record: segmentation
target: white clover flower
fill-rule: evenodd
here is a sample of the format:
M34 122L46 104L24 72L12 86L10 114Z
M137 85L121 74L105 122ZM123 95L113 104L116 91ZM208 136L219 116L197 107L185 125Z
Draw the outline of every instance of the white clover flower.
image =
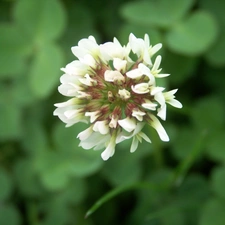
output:
M168 135L157 117L166 120L166 107L167 103L180 109L183 105L176 99L174 95L177 89L166 92L164 87L157 86L157 79L162 79L170 74L160 74L161 70L160 65L162 56L158 55L152 64L152 56L162 47L161 43L151 47L149 38L147 34L142 39L130 34L127 46L122 46L116 38L111 42L99 45L93 36L79 41L78 46L72 47L72 52L78 58L61 70L65 73L60 79L61 84L58 89L60 93L71 98L65 102L55 104L56 108L53 114L57 116L68 126L81 122L89 124L88 128L78 134L77 138L81 139L79 146L85 149L103 150L101 156L105 160L111 157L115 152L117 144L128 139L132 139L130 152L134 152L138 148L138 144L143 139L150 143L150 138L142 131L145 124L149 125L155 129L162 141L169 141ZM137 55L137 61L132 61L130 57L131 53Z
M145 64L150 65L152 65L151 57L158 51L161 49L162 45L161 43L157 44L158 45L152 46L150 44L150 40L148 35L146 34L145 33L144 39L138 38L137 38L131 33L129 37L129 46L130 46L132 51L138 56L139 60L142 60Z

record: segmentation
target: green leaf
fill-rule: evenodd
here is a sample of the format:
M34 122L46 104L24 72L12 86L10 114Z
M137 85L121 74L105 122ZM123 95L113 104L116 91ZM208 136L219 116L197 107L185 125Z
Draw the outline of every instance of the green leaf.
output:
M163 0L159 0L155 1L153 0L150 0L146 1L135 1L127 3L122 7L121 14L124 18L128 20L129 22L134 23L141 25L152 25L162 27L167 27L172 25L179 20L184 17L193 4L195 0L169 0L171 1Z
M173 155L176 159L182 160L183 159L187 159L187 156L191 154L189 153L194 149L196 144L201 138L201 134L196 130L192 127L187 127L179 127L179 131L176 135L172 141L172 146L171 150ZM195 135L192 134L195 133Z
M224 216L225 208L225 201L221 199L217 198L212 198L204 205L203 205L201 214L200 216L199 225L224 225L225 223L225 214Z
M67 207L59 201L54 201L54 204L51 205L51 208L48 209L45 217L43 221L42 225L63 225L68 223L69 213L69 211Z
M27 118L23 125L24 125L24 130L22 144L23 147L26 151L28 155L32 155L35 156L39 154L41 152L43 152L49 149L49 143L47 134L43 127L42 122L34 113L30 113L35 117L35 120L32 119L34 118ZM29 137L29 138L26 137L30 136Z
M132 154L129 152L129 148L123 150L121 149L117 149L116 156L109 160L105 166L104 166L102 171L103 175L105 178L107 180L114 186L131 183L137 182L140 178L142 173L142 169L141 164L140 157L138 157L138 152L136 152ZM139 148L137 151L141 151Z
M22 224L21 223L21 217L18 211L14 206L8 205L4 205L1 207L0 214L0 224L18 225Z
M196 11L184 20L172 27L170 31L166 35L166 43L171 50L178 53L190 56L194 56L202 54L211 47L211 46L215 41L217 37L218 33L218 29L217 24L214 18L210 13L203 11Z
M0 168L0 185L1 183L0 188L0 201L3 201L7 199L11 195L12 191L12 182L9 175L3 168Z
M87 125L83 123L75 124L73 126L69 127L65 127L65 124L60 121L57 121L59 122L55 124L53 131L52 136L54 143L55 147L60 151L65 152L74 152L77 148L79 144L79 140L77 137L78 133L82 131L87 128Z
M221 68L210 67L209 65L206 65L204 71L205 75L204 80L208 87L210 87L213 91L214 94L223 98L225 95L224 82L225 84L225 75L224 77L225 71L225 67Z
M132 213L131 220L139 221L137 223L142 222L141 224L162 224L161 221L158 221L158 218L167 211L170 214L172 210L174 214L175 212L176 214L177 210L173 208L174 209L166 208L164 211L163 206L168 202L169 192L172 183L173 171L168 168L164 167L164 168L156 170L154 168L145 174L148 176L144 180L150 184L154 184L157 188L156 189L150 188L147 190L139 190L137 193L137 203L135 209L136 210ZM151 220L151 222L146 223L147 220ZM148 167L153 163L149 162ZM158 204L163 201L163 204ZM157 216L157 220L155 220L156 218ZM136 224L136 223L132 223L132 224ZM145 217L142 216L145 215Z
M10 3L9 5L7 1L1 1L0 4L0 21L5 22L5 21L9 21L10 19L9 10L10 12L10 5L11 7Z
M218 130L218 129L223 128L225 123L224 112L224 104L222 100L216 96L207 96L209 97L202 98L193 105L192 114L191 112L193 122L196 126L202 130L204 130L204 129L208 132L212 133ZM209 109L213 109L214 110L209 110Z
M103 164L103 161L101 157L100 156L100 152L97 152L91 149L92 150L86 150L79 147L80 148L75 148L73 153L70 157L70 169L71 173L79 177L85 177L89 175L93 174L100 169Z
M225 162L225 153L224 149L225 143L225 130L218 129L218 130L210 134L207 141L206 150L206 152L211 159L220 162Z
M60 154L55 152L47 151L49 152L44 152L39 154L39 155L40 156L35 159L35 167L39 175L40 175L41 181L46 189L53 191L58 190L60 190L64 188L68 185L71 173L71 164L69 159L69 155L67 158L66 154Z
M208 50L208 54L205 55L206 60L213 66L220 67L221 67L225 66L225 56L224 52L225 46L225 25L216 43Z
M54 130L53 134L53 138L55 146L54 148L56 152L48 151L40 153L36 160L35 164L38 171L41 177L42 182L47 189L54 190L59 190L65 188L69 184L69 180L73 177L84 177L90 175L94 173L102 166L103 162L100 156L100 152L91 150L85 150L78 146L80 141L76 138L78 133L78 128L80 129L82 126L77 127L77 125L67 128L66 129L64 123L58 123Z
M90 10L90 1L87 6L81 2L77 1L75 5L73 1L67 1L66 6L68 7L66 8L68 19L68 23L67 28L60 42L62 43L63 47L65 50L66 57L68 58L68 62L74 60L75 58L71 51L71 46L75 46L82 38L86 38L90 35L94 36L98 41L99 34L98 34L96 29L95 28L95 21L92 14Z
M30 71L29 78L30 86L33 92L37 97L42 98L43 98L48 96L59 81L60 73L61 75L60 69L63 65L63 56L60 48L56 45L50 43L46 43L46 45L42 46L37 52L31 66Z
M175 201L180 204L185 204L187 208L188 207L199 210L199 206L204 202L211 193L211 190L209 186L208 182L205 177L200 174L196 174L190 173L184 181L179 187L176 194L177 198Z
M41 180L46 189L51 190L60 190L66 188L69 184L70 179L77 176L82 177L92 174L101 166L102 160L99 155L96 155L94 151L86 151L82 149L74 149L74 154L70 154L67 152L63 153L55 152L50 152L43 153L36 159L35 166L41 178Z
M16 76L12 79L14 80L7 80L10 82L0 82L0 87L1 93L0 98L0 102L7 105L10 103L10 104L14 104L18 107L16 108L22 107L26 105L26 106L32 103L36 100L34 95L33 94L29 85L28 84L28 78L25 76L19 74L15 74ZM10 77L9 75L8 79Z
M22 159L24 160L19 160L14 166L14 175L19 192L24 196L29 197L40 197L42 193L43 189L38 181L38 178L37 173L34 166L33 161L32 159Z
M56 0L38 0L40 1L32 0L21 0L16 2L14 10L14 16L17 23L26 34L36 40L36 44L44 40L53 40L59 37L62 33L65 27L66 23L66 15L63 7L62 6L60 1Z
M225 200L225 188L224 190L225 182L225 178L224 180L225 174L225 166L219 166L221 167L216 167L212 172L212 178L211 183L212 181L212 186L214 193L216 193L218 197L219 197L224 200Z
M59 154L64 154L70 164L70 169L71 173L77 176L86 176L93 173L99 169L102 165L103 161L100 155L101 154L101 150L99 151L95 151L91 149L89 150L82 149L79 145L79 140L77 137L78 133L82 131L87 128L87 125L82 123L73 125L73 126L66 128L64 124L62 122L58 122L54 128L53 134L53 138L55 146L55 147L59 152Z
M191 77L194 75L194 72L198 63L198 62L197 58L193 57L190 57L174 53L175 52L166 51L164 55L163 56L162 64L163 72L171 74L172 75L168 78L169 82L170 83L176 86L176 85L180 85L185 82Z
M202 157L202 151L203 151L206 144L206 141L208 133L203 130L200 131L192 129L188 128L190 129L183 129L182 136L181 134L180 139L178 135L178 140L180 141L174 144L176 145L172 147L174 153L178 155L181 155L181 159L183 159L177 167L176 170L174 178L174 182L178 184L182 182L187 173L196 161L201 157ZM187 145L187 141L188 139L188 143ZM192 134L194 133L195 135ZM178 152L180 151L181 153Z
M202 205L209 195L210 193L207 182L202 175L194 174L190 174L184 181L169 198L168 194L165 198L171 199L166 201L157 209L157 205L153 211L147 215L146 219L153 221L153 219L158 219L162 220L163 224L196 224L198 217L198 213L201 209Z
M71 179L68 188L63 191L57 195L57 198L61 200L64 203L68 205L77 205L81 204L84 200L87 194L87 192L88 190L84 179L75 177L77 178L75 178ZM74 194L75 193L77 194Z
M13 139L17 139L21 137L22 132L21 117L21 109L17 106L15 104L2 102L0 100L0 125L1 123L0 130L0 140L6 141L7 140Z
M182 214L182 210L178 207L176 207L172 208L171 206L165 207L165 211L161 213L160 220L161 222L162 220L162 225L185 225L186 223L186 221L183 212Z
M225 1L217 0L212 1L210 0L199 0L199 6L204 9L208 11L213 14L219 23L224 27L225 23L224 11L225 5Z
M26 67L26 57L30 51L31 47L28 40L27 39L20 31L16 26L9 24L5 23L0 25L0 50L1 48L0 55L0 78L7 78L12 77L16 74L16 77L24 71Z

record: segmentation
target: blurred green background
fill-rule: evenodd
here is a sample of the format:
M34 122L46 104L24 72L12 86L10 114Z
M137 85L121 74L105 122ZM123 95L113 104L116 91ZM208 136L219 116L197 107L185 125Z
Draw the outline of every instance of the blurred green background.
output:
M0 0L0 225L158 225L225 225L225 220L225 87L225 0L219 0L92 0ZM100 44L117 37L123 44L127 43L130 31L141 38L148 32L152 44L163 43L163 49L159 52L163 55L162 67L164 72L172 75L162 84L170 89L179 88L177 98L185 106L180 110L168 107L167 121L163 123L171 139L170 143L162 143L153 130L146 130L153 144L142 143L134 154L129 153L129 141L118 145L114 157L103 163L99 152L84 150L78 147L79 142L75 136L86 127L82 124L67 128L58 118L53 117L54 103L67 100L58 93L59 78L63 74L59 69L75 59L70 50L81 39L94 35ZM141 184L120 193L105 203L88 218L84 219L85 213L96 201L109 191L122 186L136 183Z

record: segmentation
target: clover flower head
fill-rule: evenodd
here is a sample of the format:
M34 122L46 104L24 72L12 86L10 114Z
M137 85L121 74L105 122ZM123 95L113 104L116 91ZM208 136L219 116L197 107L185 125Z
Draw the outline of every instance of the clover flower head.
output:
M103 150L101 155L104 161L111 157L115 152L116 144L131 138L132 141L130 152L134 152L138 148L138 144L143 139L150 143L150 138L143 131L143 127L147 124L155 129L162 141L169 141L168 135L157 117L166 120L166 108L167 103L180 109L183 105L176 99L174 95L178 89L164 92L165 88L157 86L157 80L168 76L170 74L161 74L160 62L162 58L159 54L152 63L152 56L156 54L162 46L162 44L151 46L148 34L145 34L144 39L136 38L131 32L127 46L122 46L116 38L111 42L98 45L93 35L78 42L78 46L72 47L72 52L78 58L61 70L64 72L60 80L61 84L58 89L61 94L70 98L68 101L55 104L56 108L53 114L60 118L67 126L71 126L79 122L83 122L88 124L87 129L79 133L77 137L80 139L80 146L85 149ZM132 59L131 54L136 54L136 60Z

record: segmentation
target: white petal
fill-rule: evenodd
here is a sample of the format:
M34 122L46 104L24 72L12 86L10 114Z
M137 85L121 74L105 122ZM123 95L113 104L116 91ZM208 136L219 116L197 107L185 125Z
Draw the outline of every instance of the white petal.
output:
M67 64L65 68L61 68L62 72L63 71L67 74L71 76L82 76L86 74L87 70L90 70L90 66L87 65L83 63L79 60L75 60L71 62L72 63Z
M108 139L109 141L110 135L103 135L98 132L93 132L88 138L82 141L82 139L79 145L80 146L85 149L89 149L94 148L95 150L100 149L104 147L106 141L107 143Z
M118 81L124 81L125 79L123 75L118 71L106 70L104 74L104 77L105 81L111 82Z
M88 40L87 38L82 39L78 42L78 46L73 47L71 48L73 53L76 57L80 59L86 55L87 54L91 54L95 56L98 56L99 54L99 46L96 42L93 36L89 36Z
M108 160L109 157L110 159L111 155L112 157L115 151L115 147L116 143L115 140L116 138L114 134L111 138L109 143L105 150L101 153L101 156L103 160Z
M137 120L142 121L143 120L143 116L147 113L141 111L138 109L133 109L132 114L132 116L136 118Z
M75 84L79 83L78 80L79 77L81 77L77 75L63 74L60 78L60 82L63 84L71 83L75 83Z
M162 44L160 43L157 44L151 48L149 54L150 52L150 56L152 56L162 48Z
M70 126L76 123L81 122L87 123L88 122L86 118L84 117L83 113L77 113L76 116L68 116L70 114L69 112L67 116L67 112L67 111L74 110L74 106L68 106L64 107L56 108L53 113L53 115L58 116L65 124L66 122L66 127Z
M64 115L69 119L73 118L74 117L79 117L77 116L81 115L81 110L79 109L71 109L73 110L68 110L64 112Z
M144 122L138 122L134 131L133 132L132 136L129 137L131 137L139 133L143 128L145 124Z
M182 108L183 107L181 103L177 100L175 99L171 99L171 100L167 102L169 104L177 108Z
M114 68L119 71L121 71L125 69L126 68L127 62L126 60L123 60L119 58L114 58L113 63Z
M109 127L112 128L116 128L117 127L117 123L118 119L116 116L112 115L111 122L110 120Z
M103 54L107 61L108 60L116 58L124 59L128 58L128 57L130 50L130 49L121 45L119 41L115 38L114 37L113 42L108 42L101 45L100 46L101 53Z
M132 85L131 87L133 91L134 92L138 94L144 94L149 92L149 84L147 83L140 83L134 86Z
M166 120L166 104L162 105L160 109L159 109L157 114L162 120Z
M97 111L93 112L87 112L86 111L85 116L90 116L90 122L92 123L98 118L99 114L99 112Z
M59 108L69 106L74 105L74 102L76 102L76 99L73 98L65 102L59 103L54 104L54 106L59 107Z
M83 131L78 134L77 137L78 138L82 141L86 140L88 137L89 139L89 137L93 132L93 126L91 126L89 127Z
M141 62L138 66L138 67L142 73L142 74L146 75L150 78L152 75L150 70L147 66L142 63Z
M141 131L138 135L142 138L147 142L151 143L151 141L145 133L142 132Z
M170 74L155 74L154 76L158 78L162 78L165 77L170 76Z
M125 100L129 99L131 95L130 92L125 89L121 89L123 90L119 90L118 93L120 97L120 98Z
M178 91L178 89L174 89L170 91L164 93L166 99L169 99L174 98L174 94Z
M165 103L165 98L162 92L159 92L155 94L154 98L160 105L164 105Z
M120 132L118 136L117 135L116 143L119 143L123 141L131 138L137 135L141 131L145 124L144 122L138 122L136 126L136 127L132 133L128 135L125 131Z
M134 136L132 140L132 142L130 150L131 153L135 152L138 146L138 139Z
M135 119L127 117L125 119L119 120L118 121L119 125L125 130L129 132L133 131L136 127L136 123Z
M169 141L169 138L164 128L161 124L159 120L153 115L151 114L149 114L151 119L152 119L151 123L150 124L157 132L160 137L161 140L166 142Z
M152 65L152 61L151 60L150 55L147 48L145 49L143 49L143 60L147 65L151 66Z
M158 93L163 91L165 88L161 87L151 87L151 95L154 95Z
M108 133L109 133L109 126L107 125L107 121L105 120L103 121L99 121L95 122L94 127L93 125L93 130L100 133L104 135Z
M70 97L71 96L76 96L76 95L78 88L77 88L70 84L61 84L58 88L59 93L63 94L62 95Z
M83 56L84 57L80 59L81 62L93 68L96 68L97 64L95 59L94 59L92 55L88 54L87 54Z
M77 91L78 95L75 97L80 98L90 99L91 96L89 96L91 95L81 91Z
M131 70L126 73L126 74L129 78L134 79L141 77L143 75L142 71L138 68Z
M80 78L79 81L83 84L87 85L88 86L94 86L92 85L97 83L98 82L94 80L89 76L91 75L87 74L84 76L86 78Z
M154 64L151 70L153 71L157 71L160 65L162 57L159 55L158 55L155 60Z
M129 36L129 43L133 52L136 54L138 54L139 57L140 54L140 41L138 41L138 40L132 32Z
M141 105L143 106L141 107L147 108L145 109L154 110L152 111L156 110L156 106L158 105L149 101L147 101Z
M146 47L150 46L150 42L149 35L147 34L144 35L144 40Z

